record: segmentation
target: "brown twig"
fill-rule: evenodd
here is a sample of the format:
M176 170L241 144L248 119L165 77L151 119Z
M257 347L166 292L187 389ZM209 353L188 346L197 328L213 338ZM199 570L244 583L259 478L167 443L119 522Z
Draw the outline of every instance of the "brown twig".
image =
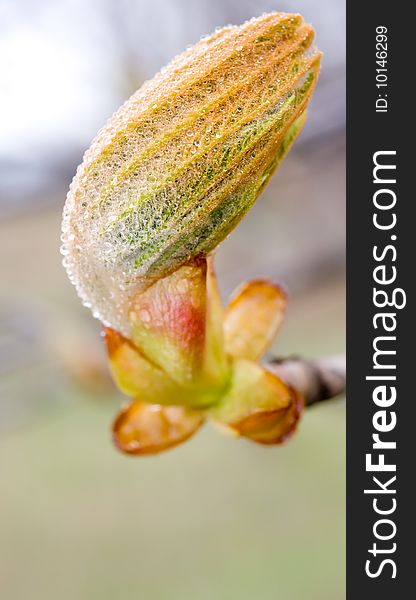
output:
M341 355L317 360L307 360L299 357L281 358L274 359L266 365L267 369L274 373L298 391L303 395L307 406L326 400L331 399L345 392L346 386L346 362L345 355Z

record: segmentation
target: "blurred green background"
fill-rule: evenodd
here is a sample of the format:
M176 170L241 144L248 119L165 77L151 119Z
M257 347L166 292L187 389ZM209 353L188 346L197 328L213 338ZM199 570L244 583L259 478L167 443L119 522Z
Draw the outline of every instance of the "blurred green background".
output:
M154 458L136 459L119 454L111 444L109 426L123 399L108 377L98 324L80 304L63 270L59 250L60 220L67 187L85 148L104 121L132 91L185 46L216 27L276 9L300 12L316 26L318 43L325 53L322 75L303 134L253 210L218 251L217 270L224 299L242 280L265 275L286 285L291 296L287 319L270 355L300 354L312 358L345 350L345 285L344 4L339 0L287 0L278 3L265 0L169 0L1 1L0 57L2 74L0 168L0 476L0 597L9 600L114 600L204 599L341 600L345 597L345 442L344 403L341 398L307 410L297 434L285 447L269 448L225 437L208 425L185 445Z

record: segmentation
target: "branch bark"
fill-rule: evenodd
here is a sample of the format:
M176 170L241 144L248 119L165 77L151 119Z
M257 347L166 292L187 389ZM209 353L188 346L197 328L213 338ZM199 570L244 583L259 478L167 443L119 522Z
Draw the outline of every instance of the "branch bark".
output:
M266 364L266 368L275 374L288 384L300 392L304 397L306 406L334 398L344 393L346 389L346 360L345 355L340 355L317 360L307 360L299 357L277 358Z

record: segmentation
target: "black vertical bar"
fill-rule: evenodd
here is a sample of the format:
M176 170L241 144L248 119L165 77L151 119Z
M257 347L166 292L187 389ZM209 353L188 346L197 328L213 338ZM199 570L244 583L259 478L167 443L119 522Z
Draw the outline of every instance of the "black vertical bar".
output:
M415 193L411 181L416 170L413 83L415 70L412 49L414 37L411 4L398 1L347 2L347 275L347 354L348 376L347 417L347 599L401 599L413 597L412 584L415 571L412 543L416 531L415 518L416 397L413 379L416 368L414 345L416 308L414 298L416 222L415 211ZM374 340L379 336L393 336L395 340L382 340L377 346L397 353L380 355L379 363L386 368L374 369ZM397 168L376 171L385 182L373 182L374 152L391 151L378 157L377 161ZM374 306L374 290L385 290L394 305L380 308ZM383 453L385 463L396 467L395 471L366 470L366 454L372 464L381 463ZM395 443L397 448L373 448L373 434L378 434L381 441ZM377 399L387 402L378 406L373 399L374 389L385 385L388 396L383 397L380 389ZM374 268L385 265L375 273L378 279L389 280L396 270L396 279L390 284L375 282ZM385 63L381 44L383 28L386 28L387 44ZM377 229L374 220L388 226L397 218L397 224L390 229ZM395 197L396 201L392 209L378 209L376 204L388 205ZM396 380L365 379L367 377L394 376ZM400 308L395 306L403 303L404 296L398 289L405 290L407 306ZM393 510L390 514L377 514L376 509ZM374 318L377 313L390 314L383 323L382 317ZM383 325L393 326L396 320L396 327L387 333ZM387 406L396 391L396 401ZM364 490L375 490L380 493L364 493ZM392 430L380 432L377 427ZM376 86L385 82L387 86Z

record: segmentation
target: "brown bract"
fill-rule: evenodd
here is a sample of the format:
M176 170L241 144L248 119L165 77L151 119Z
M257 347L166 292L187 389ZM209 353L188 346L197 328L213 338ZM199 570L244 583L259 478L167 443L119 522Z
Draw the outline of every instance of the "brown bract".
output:
M294 389L290 388L292 395L289 407L272 410L258 410L247 416L230 424L230 427L240 435L258 443L266 445L271 445L280 444L286 441L295 433L297 425L301 416L304 405L303 397Z
M204 421L204 417L199 413L194 412L179 406L168 406L152 405L139 402L132 402L119 413L113 425L113 439L116 446L125 453L136 455L153 455L173 447L187 440L197 431Z

